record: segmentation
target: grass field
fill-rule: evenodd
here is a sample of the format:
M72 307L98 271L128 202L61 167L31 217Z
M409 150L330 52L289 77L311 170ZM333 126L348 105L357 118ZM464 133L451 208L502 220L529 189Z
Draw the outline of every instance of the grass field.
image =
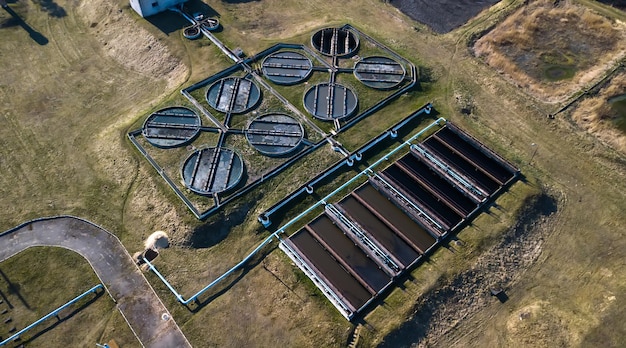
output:
M597 91L582 99L572 109L569 113L574 121L582 128L587 130L601 140L623 153L626 152L626 124L624 121L626 118L626 112L625 103L622 97L626 91L626 74L622 71L618 71L604 86L600 86Z
M77 254L67 250L38 247L22 252L3 263L0 269L0 291L3 301L0 305L3 312L3 323L0 327L0 335L4 340L13 334L8 331L13 327L20 330L94 286L100 283L87 261ZM106 292L100 292L98 296L90 295L59 313L59 319L51 318L21 336L16 345L23 343L29 346L38 346L43 342L48 345L59 346L91 346L96 342L105 343L112 339L122 346L137 346L137 340L118 311L115 310L115 304ZM43 293L47 301L40 301ZM76 334L79 327L81 334ZM68 274L81 276L67 276Z
M435 346L617 346L626 339L621 308L626 308L624 267L625 184L624 157L564 118L546 119L554 105L534 100L468 51L469 41L523 4L521 0L504 0L462 27L442 36L414 29L419 26L393 7L378 0L344 1L339 8L336 1L273 0L236 2L206 1L219 16L224 29L216 35L230 47L241 47L250 55L278 41L300 41L319 27L351 23L420 66L431 77L418 90L412 91L341 136L346 146L357 146L367 137L431 100L439 112L518 165L528 180L517 183L471 225L459 233L461 243L439 250L361 322L359 346L372 346L391 339L413 318L429 317L419 334L405 334L405 343L419 341ZM166 16L149 22L136 17L125 1L58 1L66 16L53 16L35 2L18 1L9 5L34 29L49 41L42 46L21 26L2 26L0 92L0 229L5 230L25 220L41 216L71 214L87 218L117 234L131 254L140 249L144 239L154 230L167 230L175 244L154 261L183 295L191 295L238 261L266 236L255 216L289 192L299 181L322 169L330 151L322 148L312 159L266 183L204 224L196 221L125 137L149 112L178 98L178 89L205 78L229 65L215 47L199 41L185 41ZM180 304L152 274L146 275L194 346L346 346L355 325L347 323L281 252L268 247L264 256L205 296L201 307L192 313ZM532 203L543 191L555 207L550 214L534 214L528 228L536 245L521 262L496 257L504 252L527 249L502 249L525 206L540 208ZM111 333L132 347L124 321L104 296L83 310L111 320L94 323L94 332ZM481 270L485 288L503 272L509 278L499 278L510 299L502 305L479 287L458 291L472 269ZM77 267L61 272L38 273L21 283L24 289L37 282L73 278L72 284L89 287L93 277ZM0 265L24 275L37 262L34 254L23 254ZM86 329L77 315L44 334L58 336ZM39 293L28 302L56 303L58 294ZM68 346L92 345L95 336L74 336ZM62 266L67 254L49 252L45 262ZM445 293L466 295L456 302L446 301ZM44 336L29 342L29 346L46 346ZM595 2L588 2L612 16L613 10ZM468 103L472 106L470 115L460 113ZM8 13L0 11L0 23L6 23ZM431 299L441 307L424 307Z
M553 2L555 1L534 1L522 7L477 41L474 46L475 53L489 64L510 78L522 88L545 101L559 102L600 77L623 57L626 45L623 22L615 22L590 9L570 1Z

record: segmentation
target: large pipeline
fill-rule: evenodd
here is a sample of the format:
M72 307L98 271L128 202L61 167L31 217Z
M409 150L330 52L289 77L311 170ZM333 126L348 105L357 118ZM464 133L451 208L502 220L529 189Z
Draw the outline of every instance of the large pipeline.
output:
M42 323L48 319L57 316L63 310L90 294L95 293L99 290L103 289L103 284L98 284L90 289L49 313L33 323L29 325L23 329L12 335L0 343L0 347L4 346L14 340L18 339L21 335Z
M374 168L394 154L406 147L410 147L413 141L434 127L439 126L447 120L441 117L434 121L429 125L414 135L364 170L313 205L281 227L267 238L241 261L195 294L186 299L173 287L151 262L144 258L143 260L152 272L161 280L177 299L181 304L188 305L191 301L196 301L198 297L216 285L239 269L275 238L280 241L280 234L285 232L285 230L297 222L312 211L322 205L326 205L329 199L363 176L369 176L374 174Z

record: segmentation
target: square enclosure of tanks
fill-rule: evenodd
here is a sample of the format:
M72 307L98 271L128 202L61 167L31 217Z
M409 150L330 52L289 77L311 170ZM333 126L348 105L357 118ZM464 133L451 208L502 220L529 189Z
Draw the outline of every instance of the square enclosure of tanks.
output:
M333 137L378 110L394 98L407 91L417 83L417 71L414 65L377 41L348 25L337 28L325 28L313 34L308 44L277 44L249 58L240 60L232 66L182 90L186 106L173 106L164 108L149 115L142 128L129 133L129 138L195 215L202 220L230 201L246 193L262 182L278 174L297 161L328 142L336 148L337 144ZM332 162L351 155L346 148L326 158Z

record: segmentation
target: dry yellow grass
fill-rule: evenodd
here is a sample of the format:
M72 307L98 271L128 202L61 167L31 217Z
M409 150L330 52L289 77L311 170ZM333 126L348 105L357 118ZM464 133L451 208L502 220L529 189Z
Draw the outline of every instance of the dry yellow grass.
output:
M626 44L624 37L625 28L622 23L614 22L580 5L575 4L570 1L561 1L557 6L553 1L539 0L522 7L475 43L474 50L475 54L531 94L547 102L562 102L574 93L598 78L625 55Z
M85 23L89 25L91 35L102 45L104 53L115 60L127 69L148 77L158 76L167 82L166 91L181 84L187 78L188 68L172 51L162 40L141 27L137 26L135 17L127 11L120 10L118 4L103 1L96 4L88 1L80 4L77 8L77 12Z
M617 111L610 106L609 99L626 93L626 73L621 73L613 78L609 85L599 91L597 95L582 100L577 107L572 113L572 119L581 127L597 137L602 141L610 145L620 151L626 153L626 135L621 131L615 128L614 122L619 116Z

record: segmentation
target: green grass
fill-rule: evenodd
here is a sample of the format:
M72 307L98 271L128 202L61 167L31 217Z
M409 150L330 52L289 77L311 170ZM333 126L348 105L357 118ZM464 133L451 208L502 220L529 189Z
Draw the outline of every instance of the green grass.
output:
M3 319L11 318L10 323L4 323L0 328L0 335L5 339L12 335L8 330L12 327L20 330L96 285L100 282L88 263L78 254L61 248L45 247L36 247L27 250L9 259L1 265L0 290L3 301L0 308L8 310ZM98 296L90 295L58 314L62 320L50 319L35 327L21 336L21 341L29 345L37 346L42 342L48 345L61 346L76 345L89 346L115 339L118 344L131 347L140 345L116 308L115 304L105 291ZM74 331L76 327L82 327L81 334L77 337ZM45 296L46 302L40 301Z
M626 133L626 101L625 99L621 99L615 101L611 103L611 108L616 112L618 116L616 120L614 121L617 128L621 130L622 132Z
M570 66L562 65L546 65L544 68L544 72L546 80L551 81L557 81L570 79L576 74L576 69Z

